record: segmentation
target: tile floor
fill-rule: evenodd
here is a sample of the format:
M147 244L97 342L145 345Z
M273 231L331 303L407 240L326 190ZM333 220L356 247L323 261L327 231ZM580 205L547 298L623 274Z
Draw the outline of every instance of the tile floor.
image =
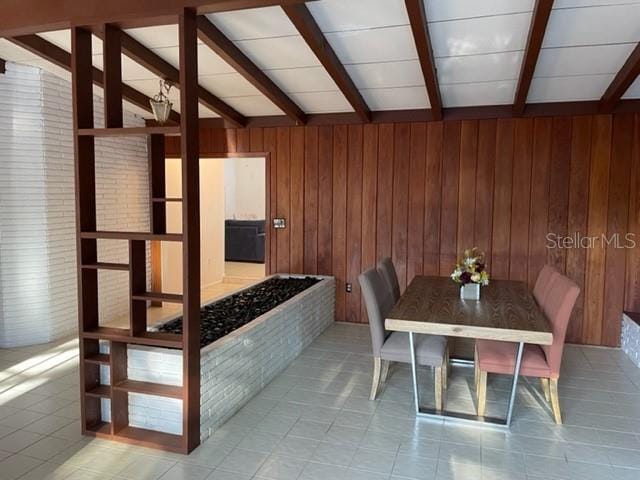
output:
M525 479L637 480L640 476L640 370L633 366L619 350L567 346L560 392L565 424L559 427L552 423L549 409L541 403L537 382L524 382L519 390L514 424L510 433L418 420L413 417L409 371L405 365L395 365L377 401L368 401L371 376L371 363L368 329L364 326L336 324L315 341L299 358L211 438L187 457L82 437L79 432L77 345L74 340L41 346L0 350L0 479L188 479L231 480L264 479L278 480ZM473 372L467 368L454 368L447 395L449 408L472 408ZM488 388L489 410L498 413L505 407L509 378L490 377ZM425 403L430 401L430 371L420 372Z
M224 281L232 282L243 282L262 279L266 276L264 263L233 262L229 261L225 262Z

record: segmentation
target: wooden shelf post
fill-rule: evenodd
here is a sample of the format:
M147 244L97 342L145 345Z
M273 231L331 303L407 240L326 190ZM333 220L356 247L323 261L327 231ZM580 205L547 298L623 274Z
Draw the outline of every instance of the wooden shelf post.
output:
M166 198L165 141L165 136L160 134L153 134L148 137L148 162L149 184L150 219L151 232L162 234L166 233L166 202L158 202L153 199ZM162 291L162 265L161 242L157 241L151 241L150 245L151 251L151 291ZM162 302L152 301L151 306L161 306Z
M186 8L179 17L179 37L181 125L182 179L183 277L183 431L186 451L191 451L200 444L200 235L199 158L198 92L197 23L195 9Z
M140 336L147 332L147 306L146 301L133 298L138 295L143 295L146 291L146 242L143 240L129 240L129 273L130 297L130 331L131 336Z
M93 101L91 32L76 26L71 30L72 40L72 80L75 182L78 297L78 319L80 332L98 327L99 318L98 309L98 277L96 269L82 269L82 264L97 264L97 239L81 239L80 231L96 231L95 159L94 137L79 137L77 133L80 128L93 128ZM100 399L88 396L84 393L96 387L99 382L99 366L80 361L80 375L82 422L82 431L95 430L102 426ZM80 358L97 353L98 340L90 340L86 341L79 341Z

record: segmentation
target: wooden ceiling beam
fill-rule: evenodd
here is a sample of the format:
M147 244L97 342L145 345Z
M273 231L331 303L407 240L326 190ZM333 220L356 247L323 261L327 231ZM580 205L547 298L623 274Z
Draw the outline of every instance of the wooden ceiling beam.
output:
M405 0L405 4L410 21L412 31L430 103L430 108L434 120L438 120L442 119L442 102L438 83L436 67L429 33L427 20L423 0Z
M121 39L122 53L161 78L170 81L176 88L180 88L179 70L156 54L148 48L123 31L121 31ZM203 87L198 86L199 102L219 115L227 121L233 126L240 127L246 125L246 118L240 113L216 96ZM103 33L98 29L94 29L93 33L102 39Z
M178 17L185 8L193 8L200 14L273 6L298 4L313 0L137 0L93 0L71 1L13 0L2 6L2 15L0 15L0 37L9 37L69 28L76 25L93 26L109 23L128 28L177 23Z
M282 5L282 8L316 56L325 68L355 111L363 121L368 122L371 118L371 112L365 101L331 46L327 41L315 20L305 5L301 4Z
M71 72L71 54L59 47L36 35L27 35L25 36L12 37L7 39L13 43L66 70ZM122 86L122 98L132 104L148 112L151 112L149 101L149 97L135 89L123 83ZM100 69L93 67L92 75L94 84L104 88L104 74ZM177 112L172 111L170 120L179 123L181 118Z
M533 13L523 60L522 63L516 92L514 100L513 109L514 116L522 116L525 110L527 98L547 26L553 5L553 0L536 0Z
M523 117L528 118L558 116L571 116L594 115L598 114L598 101L579 101L575 102L559 102L528 104ZM443 121L514 118L512 105L490 105L488 106L443 108ZM372 111L372 117L370 123L376 124L383 123L428 122L434 121L431 109ZM354 112L308 114L306 126L362 124L362 119ZM295 125L291 118L284 115L277 116L264 116L248 117L247 128L290 127ZM616 114L631 113L640 113L640 99L620 101L612 113ZM199 118L200 126L207 128L225 128L225 123L220 118ZM147 126L156 126L155 121L147 121Z
M627 90L640 74L640 42L634 49L620 70L616 75L600 100L599 109L601 113L610 113L617 105Z
M203 42L261 92L298 124L306 124L306 114L261 70L205 16L197 16L199 37Z

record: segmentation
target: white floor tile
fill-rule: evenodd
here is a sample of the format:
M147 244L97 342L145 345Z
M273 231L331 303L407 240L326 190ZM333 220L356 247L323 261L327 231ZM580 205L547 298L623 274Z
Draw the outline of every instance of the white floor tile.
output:
M16 454L9 457L0 462L0 471L3 480L12 480L20 477L35 468L43 462L37 459Z
M188 457L144 448L81 436L79 417L77 359L46 353L64 343L0 351L0 370L19 363L20 371L9 375L0 371L0 479L122 479L203 480L335 480L435 480L555 480L628 480L640 478L640 371L617 350L567 346L560 385L560 393L565 425L555 425L547 405L540 398L537 379L527 379L518 391L514 422L510 432L467 427L447 422L427 422L415 419L409 366L395 363L375 402L368 399L372 370L368 327L337 324L324 334L255 398ZM472 369L453 368L448 394L447 405L474 410ZM509 375L489 376L488 410L497 415L504 414L510 383ZM431 373L425 369L419 373L424 403L433 401ZM45 358L48 379L44 382L35 381L45 365L32 361L36 354Z

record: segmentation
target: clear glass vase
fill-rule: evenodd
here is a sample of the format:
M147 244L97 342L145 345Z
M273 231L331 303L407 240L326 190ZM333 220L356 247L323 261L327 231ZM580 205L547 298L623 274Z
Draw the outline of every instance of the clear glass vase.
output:
M469 283L460 287L460 299L479 300L480 298L480 284L476 283Z

